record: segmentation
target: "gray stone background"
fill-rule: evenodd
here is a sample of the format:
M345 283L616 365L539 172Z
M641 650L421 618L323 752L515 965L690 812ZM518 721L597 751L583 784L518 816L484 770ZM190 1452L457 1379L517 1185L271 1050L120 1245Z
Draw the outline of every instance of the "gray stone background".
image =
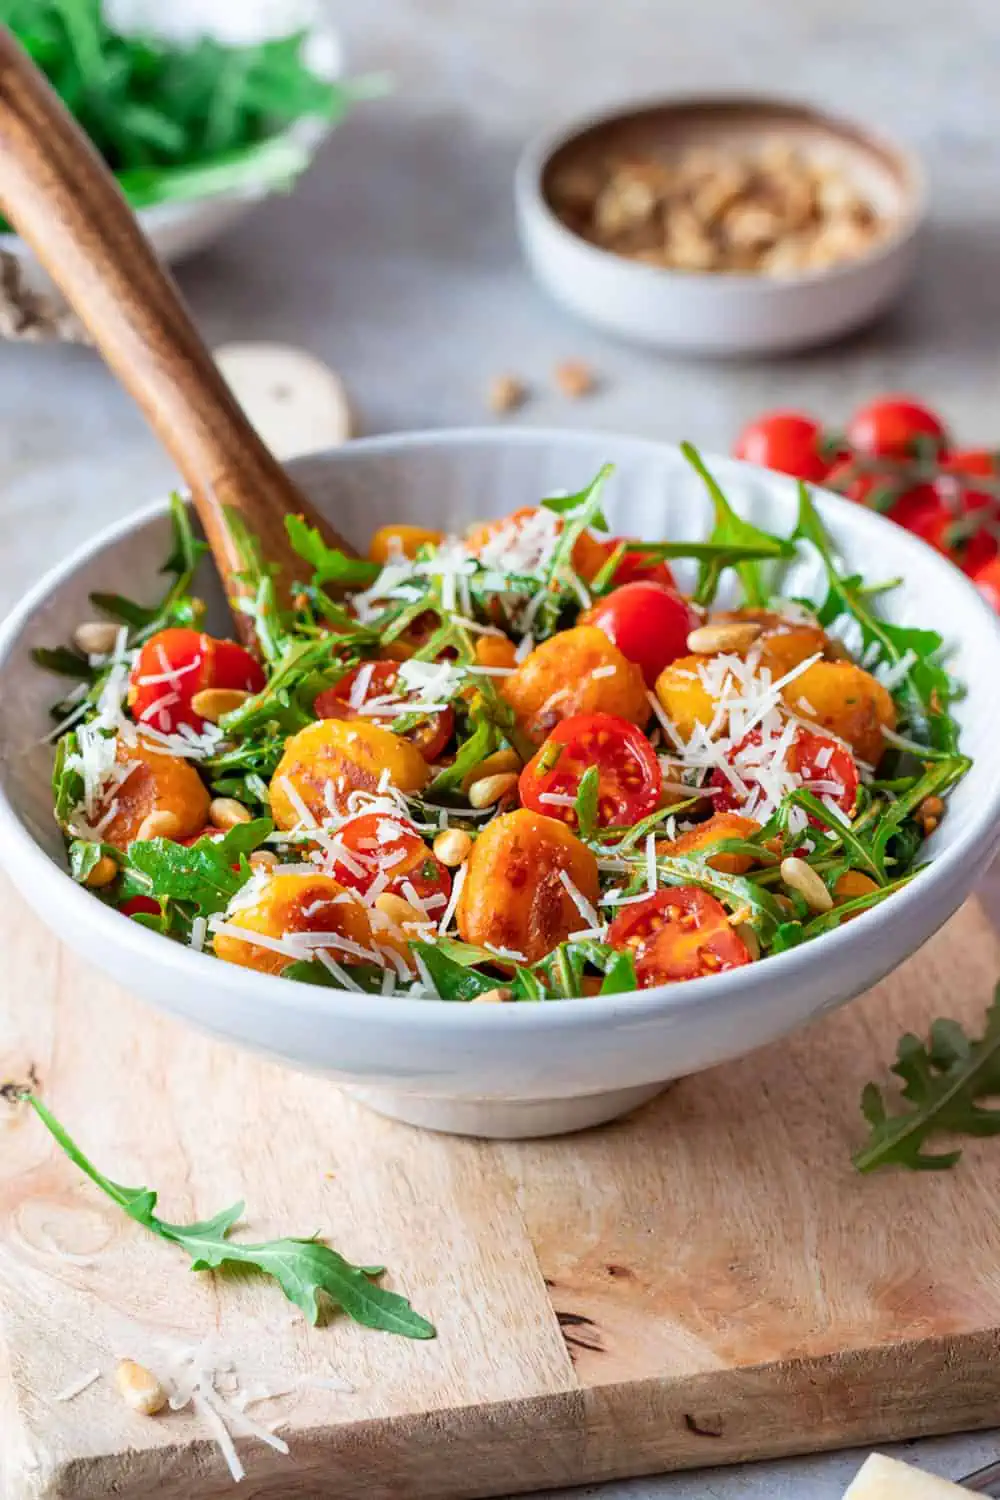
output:
M209 340L270 339L304 345L336 367L349 385L364 432L470 424L486 420L485 391L493 374L515 371L537 390L516 421L546 425L585 424L727 448L740 424L763 407L794 402L837 422L861 399L885 389L911 388L940 407L965 442L1000 443L1000 7L995 0L528 0L338 0L336 15L355 69L388 69L396 76L393 95L359 110L336 134L295 196L263 205L246 225L180 272L182 284ZM699 89L778 89L888 128L920 151L929 171L932 209L917 277L897 311L846 343L790 359L715 363L666 358L618 345L572 321L530 283L519 260L511 204L511 175L520 145L537 128L627 97ZM96 529L175 482L170 466L95 356L82 348L0 347L0 609L48 565ZM835 1499L858 1467L860 1455L846 1455L638 1482L586 1492L610 1500ZM935 1471L952 1477L995 1456L1000 1439L967 1438L917 1445L906 1452ZM599 394L574 404L552 391L551 369L568 356L586 359L602 377Z

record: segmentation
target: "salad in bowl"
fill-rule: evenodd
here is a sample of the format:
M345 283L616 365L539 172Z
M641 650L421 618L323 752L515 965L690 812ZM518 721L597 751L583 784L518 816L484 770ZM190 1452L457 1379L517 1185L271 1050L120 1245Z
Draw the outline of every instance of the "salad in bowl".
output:
M914 952L967 897L1000 844L1000 700L989 690L1000 645L999 622L967 582L929 547L867 509L748 465L623 436L527 430L409 434L361 440L289 465L310 499L365 556L341 557L293 520L300 565L284 592L245 535L241 620L260 645L249 654L183 504L160 502L118 523L40 581L0 630L0 741L0 862L62 942L165 1012L296 1067L320 1071L385 1113L434 1128L505 1137L559 1132L603 1121L654 1095L668 1080L745 1054L859 994Z
M233 965L343 990L419 999L511 1003L579 999L699 980L766 960L851 922L920 877L924 842L945 816L948 794L969 768L950 707L957 693L936 632L882 620L878 604L893 580L843 574L807 487L801 485L795 527L784 537L741 520L694 449L683 450L710 493L714 523L699 540L647 540L612 533L603 510L610 466L578 493L551 496L455 534L406 522L379 526L363 560L332 550L296 516L287 525L303 567L287 601L250 535L240 532L246 593L240 602L258 653L209 632L193 580L201 548L177 499L167 594L149 609L108 593L93 598L102 618L79 623L71 648L38 649L35 660L77 682L56 706L54 806L74 878L126 918ZM783 593L786 564L810 552L823 574L823 594L812 601ZM671 571L680 558L696 565L686 592Z

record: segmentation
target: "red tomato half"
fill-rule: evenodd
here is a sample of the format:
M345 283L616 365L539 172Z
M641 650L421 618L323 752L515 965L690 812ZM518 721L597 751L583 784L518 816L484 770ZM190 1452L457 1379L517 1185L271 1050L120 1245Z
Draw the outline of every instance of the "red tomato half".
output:
M823 433L819 424L806 414L793 411L776 411L762 415L743 429L734 447L735 456L748 462L815 483L823 481L830 466L822 451Z
M1000 557L996 557L981 567L971 575L971 580L982 595L995 611L1000 612Z
M727 912L718 900L698 887L679 886L658 891L643 902L630 905L612 922L607 938L612 947L633 952L639 988L688 980L746 965L752 960L748 949L729 922Z
M804 788L820 797L829 796L850 816L854 811L858 796L859 775L857 764L849 748L832 737L800 728L789 750L785 762L788 768L799 777ZM745 806L745 800L722 771L716 768L708 782L715 791L712 797L713 811L720 812L735 810ZM728 757L735 764L735 757L750 745L759 746L763 742L760 730L755 728ZM734 765L742 781L751 789L758 785L750 763Z
M324 690L315 698L314 711L319 719L363 717L374 723L391 729L396 715L366 711L366 706L376 699L391 697L402 703L408 702L410 696L404 691L398 693L396 687L400 666L392 660L361 664L332 687ZM443 710L431 714L403 735L429 761L433 761L444 749L452 735L454 727L454 710L449 706ZM367 684L359 706L352 706L351 694L361 674L367 676Z
M640 667L648 686L653 687L661 671L674 660L687 654L687 636L702 623L701 618L674 589L653 581L637 581L620 586L581 615L580 623L592 625L602 630L627 658Z
M848 443L854 451L867 455L899 458L916 457L925 449L935 455L946 447L948 439L946 428L938 416L928 408L906 396L888 396L872 402L855 413L848 424L846 434Z
M365 892L382 870L390 877L386 892L410 899L407 885L424 901L432 901L433 913L440 917L451 891L451 878L447 869L426 845L415 828L404 820L387 814L371 813L360 816L341 826L338 837L350 855L350 865L344 859L335 859L335 876L342 884Z
M123 914L129 917L141 914L147 914L157 916L161 915L161 907L159 901L151 897L139 895L131 898L123 903L118 909Z
M266 681L263 669L251 654L235 642L220 640L190 628L174 627L159 632L143 645L130 674L128 703L135 719L165 733L174 732L182 723L200 732L206 721L192 709L191 700L197 693L210 688L236 689L256 693L262 690Z
M548 798L575 798L583 775L591 765L598 768L598 822L601 827L630 826L656 809L663 781L658 759L649 741L639 728L622 718L602 713L573 715L559 723L521 773L518 792L523 807L577 826L576 809L562 801L554 802Z

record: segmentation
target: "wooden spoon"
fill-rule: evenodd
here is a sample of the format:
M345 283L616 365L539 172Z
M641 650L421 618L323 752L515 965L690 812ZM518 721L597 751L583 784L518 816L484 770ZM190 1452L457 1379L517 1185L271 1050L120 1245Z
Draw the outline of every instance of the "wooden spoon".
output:
M226 516L232 510L258 540L265 560L280 567L279 582L287 586L304 569L287 542L285 514L297 512L319 528L328 544L354 552L318 514L251 428L197 331L173 281L163 269L106 166L45 79L6 29L0 26L0 210L28 244L79 317L116 377L137 403L187 483L230 601L247 591L237 576L245 564ZM236 610L237 629L247 644L254 644L253 620Z

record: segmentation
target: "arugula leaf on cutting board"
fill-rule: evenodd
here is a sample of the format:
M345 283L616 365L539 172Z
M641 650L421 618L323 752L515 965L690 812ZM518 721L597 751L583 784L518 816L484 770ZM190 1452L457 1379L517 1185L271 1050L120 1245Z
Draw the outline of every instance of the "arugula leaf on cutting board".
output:
M866 1173L893 1163L915 1170L940 1170L952 1167L961 1157L961 1148L927 1151L926 1144L940 1133L978 1138L1000 1134L1000 1107L987 1107L980 1101L1000 1095L1000 988L998 984L981 1037L971 1038L956 1020L935 1019L926 1042L909 1032L900 1039L892 1071L902 1080L901 1103L888 1102L881 1087L870 1082L862 1093L861 1108L870 1127L869 1140L852 1158L859 1171Z
M145 1187L126 1187L101 1174L36 1094L25 1089L19 1097L31 1106L69 1159L128 1216L154 1234L181 1247L192 1258L191 1270L215 1269L231 1263L247 1266L275 1279L287 1299L299 1307L313 1326L320 1321L323 1298L356 1322L370 1328L414 1339L435 1338L434 1326L414 1310L405 1296L382 1289L375 1279L382 1274L382 1267L357 1267L317 1237L285 1237L253 1245L232 1240L228 1236L244 1210L240 1201L207 1220L186 1225L171 1224L156 1216L157 1192Z

